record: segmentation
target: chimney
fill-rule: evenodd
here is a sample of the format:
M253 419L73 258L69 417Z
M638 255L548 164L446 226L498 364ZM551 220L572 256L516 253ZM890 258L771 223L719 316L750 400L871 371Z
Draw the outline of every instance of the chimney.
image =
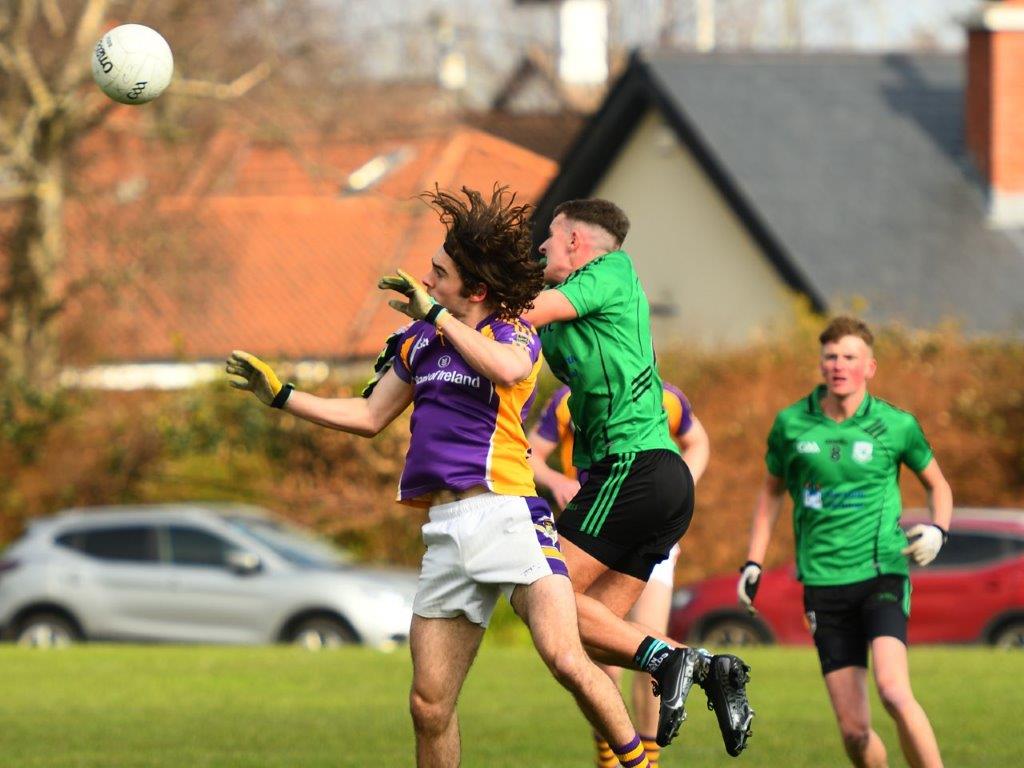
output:
M608 9L607 0L563 0L559 11L560 48L559 75L568 86L599 86L606 83L608 75Z
M1004 0L1000 2L983 2L966 20L968 38L965 128L967 147L987 186L990 221L997 226L1024 226L1024 0Z

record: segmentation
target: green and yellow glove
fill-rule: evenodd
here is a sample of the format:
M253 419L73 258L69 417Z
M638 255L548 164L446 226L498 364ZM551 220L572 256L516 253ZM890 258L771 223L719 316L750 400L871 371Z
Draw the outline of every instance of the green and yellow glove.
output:
M424 286L415 278L399 268L396 275L389 275L382 277L378 283L378 287L383 290L394 290L407 296L410 301L390 300L388 305L415 320L424 320L436 325L437 317L446 310L431 297Z
M364 398L369 398L377 384L393 366L399 349L399 343L409 326L407 325L392 333L387 339L385 345L378 356L374 364L372 376L363 387L360 395Z
M282 408L287 400L293 388L292 384L282 384L270 366L254 355L240 350L234 350L226 361L226 370L228 374L239 376L245 381L229 381L232 387L253 392L264 404L276 408Z

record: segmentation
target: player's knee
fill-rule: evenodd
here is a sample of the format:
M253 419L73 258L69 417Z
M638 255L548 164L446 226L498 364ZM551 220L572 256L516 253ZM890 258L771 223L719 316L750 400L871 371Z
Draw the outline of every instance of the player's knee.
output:
M845 747L848 752L857 753L863 753L867 748L870 741L871 731L870 726L864 723L845 723L840 726L842 739Z
M414 690L410 693L410 710L416 731L425 734L434 734L443 732L448 726L454 714L454 705L446 701L431 700Z
M590 663L582 648L575 649L562 647L552 652L544 654L544 660L555 679L564 687L571 689L578 688L582 683L587 668Z
M877 684L878 694L882 704L890 715L895 715L902 710L914 704L914 697L909 685L899 682L879 680Z

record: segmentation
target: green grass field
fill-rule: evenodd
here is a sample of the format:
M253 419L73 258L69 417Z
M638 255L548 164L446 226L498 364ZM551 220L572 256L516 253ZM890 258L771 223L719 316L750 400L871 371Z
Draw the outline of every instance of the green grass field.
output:
M59 651L32 651L8 646L0 647L0 764L15 767L220 767L412 766L413 737L405 700L412 667L405 648L389 654L360 649L313 653L285 647L233 648L90 645ZM484 644L460 703L465 766L487 768L590 766L589 732L569 697L550 679L531 649L488 641ZM749 695L758 714L751 746L738 760L725 755L712 713L704 709L702 692L694 688L687 721L677 741L664 754L663 766L841 766L844 758L811 649L767 648L744 653L754 670ZM983 649L920 648L910 651L915 692L931 716L949 767L1019 765L1024 743L1019 727L1024 654ZM902 766L894 730L875 700L876 724L890 751L891 765Z

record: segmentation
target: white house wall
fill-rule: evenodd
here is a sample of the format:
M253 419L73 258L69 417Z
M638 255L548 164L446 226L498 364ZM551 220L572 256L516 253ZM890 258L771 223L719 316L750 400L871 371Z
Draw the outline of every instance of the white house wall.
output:
M649 109L592 194L619 203L633 223L624 247L633 259L652 305L652 324L657 344L740 345L771 327L787 326L793 321L793 295L727 203L657 110Z

